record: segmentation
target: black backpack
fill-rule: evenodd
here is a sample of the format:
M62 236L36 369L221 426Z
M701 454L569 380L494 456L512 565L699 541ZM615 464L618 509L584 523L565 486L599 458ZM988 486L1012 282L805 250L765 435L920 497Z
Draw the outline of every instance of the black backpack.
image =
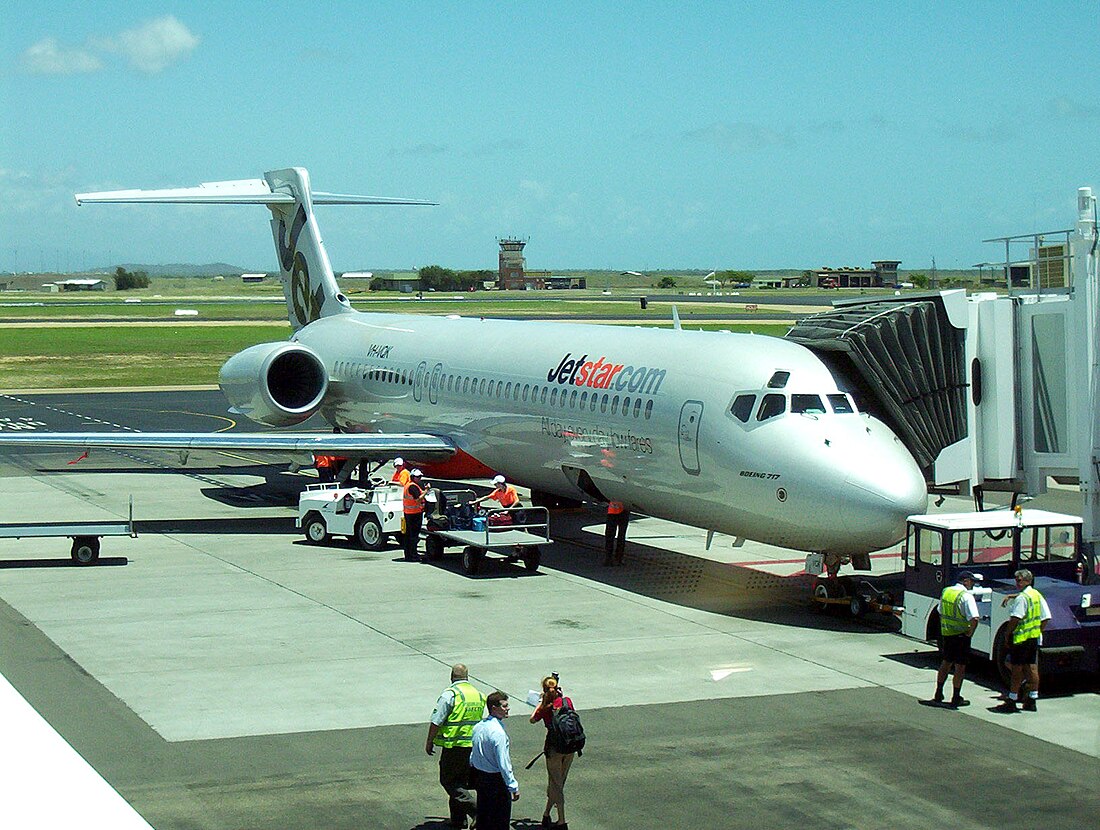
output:
M586 740L584 731L578 714L569 702L563 699L560 707L553 710L547 737L549 747L555 751L562 754L574 753L581 754Z

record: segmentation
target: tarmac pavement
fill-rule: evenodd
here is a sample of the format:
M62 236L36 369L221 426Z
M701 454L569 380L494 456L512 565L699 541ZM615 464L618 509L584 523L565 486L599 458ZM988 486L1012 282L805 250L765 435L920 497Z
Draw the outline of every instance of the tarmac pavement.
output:
M373 554L342 540L308 546L293 526L297 493L307 478L236 456L195 452L182 472L166 453L99 453L70 466L64 454L23 453L0 457L2 521L124 517L132 492L139 539L107 538L97 567L71 566L67 540L0 540L0 671L155 828L432 828L445 826L446 798L437 781L437 760L422 753L428 715L454 661L466 662L476 685L505 690L514 699L508 727L522 797L513 810L516 827L536 827L544 804L545 770L521 768L541 749L543 727L527 723L526 692L553 670L579 708L590 742L568 777L568 819L573 828L763 827L1074 828L1094 825L1100 803L1100 704L1094 680L1046 681L1038 714L1003 716L989 712L999 691L987 670L976 669L964 690L972 705L958 712L916 705L931 693L937 660L932 647L900 637L891 617L854 620L810 613L800 554L718 537L708 552L704 532L642 517L631 524L625 567L602 568L602 516L585 510L557 512L539 573L493 558L475 578L464 574L455 555L438 564L403 563L396 547ZM0 398L0 416L54 430L95 428L214 429L224 408L215 392L139 396L75 395ZM897 560L887 551L874 565L887 573Z

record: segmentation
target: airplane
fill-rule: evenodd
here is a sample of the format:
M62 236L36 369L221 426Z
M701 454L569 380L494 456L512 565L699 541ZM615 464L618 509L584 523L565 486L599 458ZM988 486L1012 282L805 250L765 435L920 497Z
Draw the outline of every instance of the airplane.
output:
M19 433L0 436L0 447L205 449L327 454L382 461L401 455L435 478L486 478L498 473L530 489L536 505L565 500L621 501L640 513L708 530L708 542L716 532L796 550L862 556L902 539L908 515L925 512L928 494L922 474L906 447L884 423L859 409L816 354L799 344L770 336L684 330L675 314L672 329L355 311L337 284L315 219L315 204L424 204L428 202L314 192L304 167L265 172L264 179L209 183L197 187L76 194L77 203L258 204L268 207L292 333L289 340L252 346L226 360L218 379L232 412L268 426L289 428L320 412L334 433Z

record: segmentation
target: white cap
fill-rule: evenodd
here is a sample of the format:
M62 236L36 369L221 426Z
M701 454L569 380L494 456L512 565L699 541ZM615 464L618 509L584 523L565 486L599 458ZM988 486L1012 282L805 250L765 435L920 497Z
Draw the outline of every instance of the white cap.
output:
M403 458L399 457L396 457L393 462L395 466L403 466L404 462Z
M421 470L417 468L418 469L413 469L411 472L411 476L414 477L422 477L423 474Z
M501 484L505 483L506 479L503 475L497 475L492 480L494 484Z

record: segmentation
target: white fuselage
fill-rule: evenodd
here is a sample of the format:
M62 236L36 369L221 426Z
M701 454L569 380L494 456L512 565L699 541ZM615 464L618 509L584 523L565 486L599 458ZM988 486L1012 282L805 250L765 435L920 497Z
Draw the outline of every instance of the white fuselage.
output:
M927 497L922 474L904 446L884 424L865 414L849 411L831 373L813 353L798 344L767 336L552 322L362 313L327 316L299 330L293 338L322 356L331 380L322 413L345 431L418 432L442 435L482 464L534 489L577 497L589 479L603 497L625 502L646 514L790 548L841 553L870 551L892 544L904 535L906 516L924 511ZM761 409L780 409L781 413L761 418Z

